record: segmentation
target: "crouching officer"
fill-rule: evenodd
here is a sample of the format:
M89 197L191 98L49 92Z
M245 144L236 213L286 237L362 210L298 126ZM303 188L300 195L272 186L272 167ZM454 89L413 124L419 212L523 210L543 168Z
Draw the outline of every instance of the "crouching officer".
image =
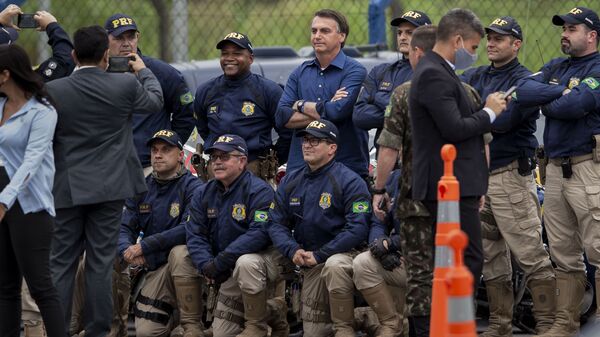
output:
M184 155L182 142L176 132L169 130L160 130L146 143L150 148L153 172L146 180L148 191L140 196L127 200L119 238L119 255L129 265L145 266L148 271L145 282L134 307L136 332L138 336L168 336L176 323L172 314L175 309L179 310L180 322L186 337L203 336L202 315L202 279L192 263L185 245L186 239L185 224L189 219L190 207L193 195L201 189L201 183L182 164ZM136 242L142 231L143 240Z
M398 188L398 182L400 175L400 170L395 170L391 174L386 187L392 199L390 209L387 213L384 221L380 221L375 215L372 216L369 233L369 250L358 255L353 261L354 283L378 318L379 326L376 332L376 336L385 337L397 336L401 334L405 309L406 285L406 271L401 264L400 247L398 234L399 228L395 228L395 235L391 238L395 223L393 217L393 200Z
M194 109L197 120L196 125L199 133L205 142L205 148L209 148L218 137L225 133L233 133L243 138L248 147L248 159L247 170L266 180L274 178L278 165L275 155L271 152L272 144L272 130L275 126L275 114L279 100L283 91L277 83L251 72L251 66L254 56L252 44L246 35L236 32L230 32L215 47L221 51L220 62L223 74L197 87ZM290 132L280 132L277 144L277 156L287 159L290 144L286 140L291 137Z
M192 204L192 215L187 227L187 244L194 264L210 284L220 285L219 293L212 326L214 337L267 337L267 316L279 317L278 322L271 324L275 336L287 336L288 328L285 318L286 311L275 313L269 313L267 303L268 290L278 279L278 253L273 249L267 249L271 244L264 226L269 220L268 211L273 199L274 191L267 183L252 174L246 169L248 161L248 151L245 141L238 135L226 134L217 138L207 150L210 155L212 168L215 177L206 184L203 192L196 195Z
M271 222L267 224L270 237L281 253L303 269L304 282L301 295L304 336L330 336L333 322L336 337L354 337L355 333L353 328L354 286L352 279L352 261L357 247L367 239L369 219L371 215L370 196L366 183L360 176L342 164L335 161L338 137L338 130L332 122L321 119L312 122L303 130L296 134L302 138L303 159L307 163L304 167L287 174L277 190L274 208L271 212Z

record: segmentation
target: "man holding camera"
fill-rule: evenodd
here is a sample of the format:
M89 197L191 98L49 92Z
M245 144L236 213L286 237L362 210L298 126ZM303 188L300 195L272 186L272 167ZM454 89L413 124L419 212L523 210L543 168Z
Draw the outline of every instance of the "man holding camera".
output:
M174 130L185 144L193 130L195 122L192 109L194 98L182 76L174 67L160 60L143 55L138 47L140 35L136 22L130 16L123 14L114 14L106 20L104 27L109 35L109 57L128 57L134 54L138 55L150 70L154 73L162 88L164 99L164 107L151 114L133 114L133 124L134 144L146 176L153 170L150 164L150 152L145 143L155 132L164 129Z

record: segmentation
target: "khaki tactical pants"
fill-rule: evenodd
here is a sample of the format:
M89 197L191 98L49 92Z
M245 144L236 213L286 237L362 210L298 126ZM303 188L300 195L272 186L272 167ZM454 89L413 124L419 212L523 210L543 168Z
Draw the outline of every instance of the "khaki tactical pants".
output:
M303 282L301 294L302 309L301 313L303 324L304 336L324 337L333 336L334 332L330 315L329 298L329 292L348 293L354 293L352 262L354 254L348 253L341 253L329 257L325 263L316 266L312 268L303 270Z
M174 327L175 323L172 315L172 311L177 308L177 302L173 277L197 278L198 282L203 282L197 270L192 262L186 245L179 245L172 248L166 264L155 270L147 273L146 280L135 305L137 310L157 314L168 318L166 324L149 319L140 317L136 314L135 322L136 334L139 336L169 336L171 331ZM146 304L149 302L154 302L154 304Z
M539 203L532 175L521 176L516 168L495 174L490 175L488 192L484 208L481 212L483 248L484 256L483 276L485 281L496 280L511 280L512 272L511 259L512 255L529 279L546 279L554 277L554 272L548 254L543 245Z
M213 337L233 337L242 332L244 324L244 307L242 297L242 291L251 294L256 294L264 290L269 291L269 297L273 296L274 289L276 282L280 280L279 265L283 264L284 258L273 246L262 252L242 255L236 262L232 277L220 285L216 308L214 314L215 317L212 323Z
M391 271L385 270L377 259L373 257L370 251L365 251L357 256L353 261L354 284L358 290L368 289L376 286L384 282L391 287L406 288L406 272L403 266L398 267Z
M551 163L547 167L546 189L544 207L544 219L549 242L552 259L556 263L558 271L568 273L585 271L585 266L583 260L583 254L585 250L589 263L596 267L596 280L600 278L600 163L594 163L591 159L572 166L572 177L568 179L563 178L561 167Z

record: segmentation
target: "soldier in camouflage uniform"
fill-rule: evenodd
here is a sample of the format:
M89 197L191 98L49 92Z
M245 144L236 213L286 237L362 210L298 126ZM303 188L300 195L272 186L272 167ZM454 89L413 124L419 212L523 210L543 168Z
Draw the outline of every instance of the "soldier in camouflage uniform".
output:
M377 177L373 191L373 205L375 214L379 216L384 209L389 206L389 197L383 187L390 173L397 163L402 167L399 190L395 199L395 217L401 222L400 231L400 249L404 257L407 276L407 284L408 288L406 297L410 326L416 336L428 336L429 317L430 313L433 266L434 229L435 221L421 202L411 199L412 159L412 152L411 129L408 105L408 100L411 83L406 82L395 89L391 96L390 103L385 114L384 128L377 142L380 146L380 152L378 158ZM411 65L413 69L425 52L431 50L435 42L437 27L433 26L424 26L416 29L413 34L409 55ZM466 90L474 104L481 105L481 99L477 92L471 87L464 84ZM486 144L491 140L487 135Z

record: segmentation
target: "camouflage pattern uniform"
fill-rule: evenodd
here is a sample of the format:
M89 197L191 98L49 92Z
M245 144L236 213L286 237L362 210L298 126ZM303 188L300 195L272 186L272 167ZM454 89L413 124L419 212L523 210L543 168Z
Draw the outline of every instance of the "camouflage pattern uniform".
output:
M384 128L377 142L379 145L400 150L398 161L402 168L399 191L395 199L395 217L401 221L400 236L400 244L405 262L407 277L407 300L409 316L429 316L431 308L431 297L433 270L434 234L435 219L432 219L426 207L419 201L411 200L412 166L412 150L411 129L408 102L409 93L411 82L405 82L394 90L385 113ZM470 98L479 106L482 102L479 94L471 87L463 83Z

